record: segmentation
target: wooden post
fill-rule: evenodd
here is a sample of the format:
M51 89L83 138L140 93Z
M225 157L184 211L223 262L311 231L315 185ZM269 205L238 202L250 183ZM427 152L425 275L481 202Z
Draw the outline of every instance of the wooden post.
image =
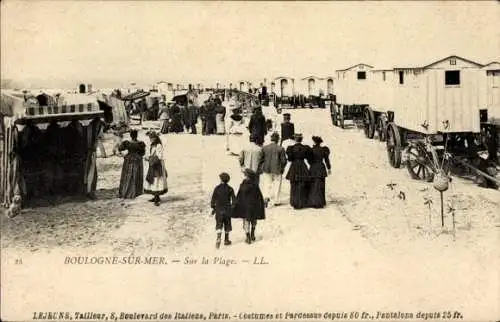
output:
M444 227L444 206L443 197L443 193L444 192L440 191L440 195L441 207L441 215L442 227Z

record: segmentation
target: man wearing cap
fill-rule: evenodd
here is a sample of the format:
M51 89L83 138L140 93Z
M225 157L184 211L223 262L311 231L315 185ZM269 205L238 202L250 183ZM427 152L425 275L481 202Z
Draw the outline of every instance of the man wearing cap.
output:
M284 113L283 116L283 122L281 125L281 142L288 140L294 140L295 131L294 128L294 124L290 122L290 113Z
M189 114L189 127L191 130L191 134L197 134L196 123L197 125L199 115L200 113L199 109L191 99L189 102L188 108Z
M240 152L239 159L240 165L243 172L245 168L246 169L250 169L255 172L256 176L255 181L258 185L260 181L260 176L262 168L263 156L262 148L256 144L255 136L250 136L250 144L243 148L244 149Z
M279 200L281 177L284 171L287 162L285 150L278 144L279 140L279 134L275 132L271 136L271 143L263 147L262 151L263 153L263 162L262 166L263 178L263 191L266 206L270 201L272 205L279 205Z

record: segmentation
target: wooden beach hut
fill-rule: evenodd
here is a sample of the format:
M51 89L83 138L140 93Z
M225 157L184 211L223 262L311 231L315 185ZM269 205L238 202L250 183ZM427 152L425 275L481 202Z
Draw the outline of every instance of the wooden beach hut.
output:
M91 195L95 192L97 179L96 158L96 148L97 136L103 124L100 119L103 115L95 99L91 102L76 101L66 98L54 104L41 105L36 97L30 95L10 92L1 90L0 117L0 143L1 149L0 164L0 203L5 206L10 206L15 199L24 205L35 199L52 197L64 195L74 196L79 195Z

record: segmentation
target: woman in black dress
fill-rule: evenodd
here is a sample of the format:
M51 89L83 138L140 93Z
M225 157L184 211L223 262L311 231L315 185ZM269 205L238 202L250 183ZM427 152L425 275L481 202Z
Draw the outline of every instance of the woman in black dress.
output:
M310 165L311 183L309 194L308 203L309 206L315 208L322 208L326 205L325 190L325 179L331 172L331 167L329 159L330 149L325 146L321 146L322 138L314 135L312 138L314 145L311 150L308 160Z
M138 134L137 130L131 130L130 133L131 140L122 142L118 148L119 152L126 150L128 153L124 158L119 189L119 198L133 199L143 193L143 179L144 181L143 172L144 172L143 165L143 157L145 153L146 146L145 143L137 139Z
M170 111L171 121L171 127L170 132L179 133L185 132L184 131L184 130L182 122L182 117L181 110L177 104L177 103L172 106L172 107Z
M302 134L295 134L295 144L288 147L286 151L287 157L291 164L288 172L285 178L290 181L291 188L290 197L290 205L296 209L307 208L308 195L309 191L308 186L310 179L310 172L305 162L310 153L311 148L308 146L301 143L303 138Z

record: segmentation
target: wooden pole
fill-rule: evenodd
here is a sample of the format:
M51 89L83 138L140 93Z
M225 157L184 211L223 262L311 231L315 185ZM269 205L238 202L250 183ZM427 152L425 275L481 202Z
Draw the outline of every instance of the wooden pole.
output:
M455 221L455 214L453 210L452 212L452 216L453 232L453 236L454 242L456 237Z
M440 191L440 195L441 207L441 215L442 227L444 227L444 206L443 197L443 193L444 192Z
M461 160L458 160L459 163L465 166L479 174L493 181L497 184L500 185L500 181L497 179L476 168Z

